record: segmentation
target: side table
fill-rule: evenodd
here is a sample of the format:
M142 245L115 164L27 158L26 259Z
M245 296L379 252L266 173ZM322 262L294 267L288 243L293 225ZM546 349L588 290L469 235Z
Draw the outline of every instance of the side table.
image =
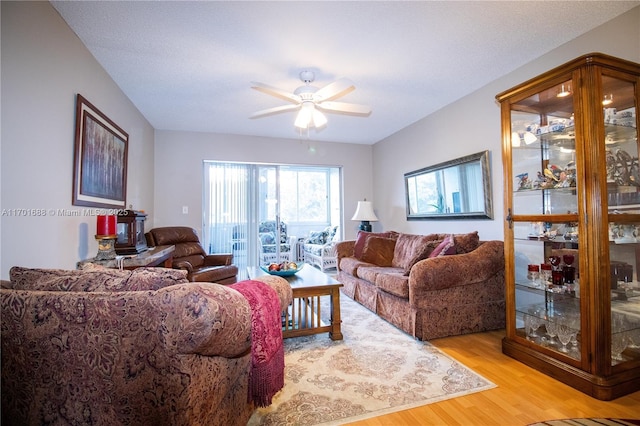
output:
M108 268L132 270L141 267L147 267L160 266L171 269L173 260L173 253L175 249L175 245L166 245L164 246L157 246L138 254L117 256L116 259L99 261L94 258L84 260L77 262L77 269L82 269L82 265L89 263L103 266Z

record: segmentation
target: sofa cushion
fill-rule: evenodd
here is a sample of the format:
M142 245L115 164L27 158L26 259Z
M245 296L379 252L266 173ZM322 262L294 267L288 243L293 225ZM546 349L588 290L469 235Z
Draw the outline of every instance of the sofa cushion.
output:
M383 267L372 264L366 264L360 265L357 269L357 277L361 279L369 282L375 285L377 277L381 274L385 274L389 272L389 267Z
M371 264L364 262L354 257L347 257L340 259L340 270L346 273L355 277L358 276L357 272L359 267L364 265L365 266L376 266Z
M321 245L325 243L327 239L327 235L326 231L312 231L309 233L309 237L305 240L305 243L312 244Z
M337 237L339 237L338 231L339 225L334 225L336 226L330 226L326 228L324 232L326 233L326 240L325 242L335 241Z
M357 259L361 259L367 239L371 236L389 238L395 238L398 234L392 231L380 233L375 233L364 231L359 231L357 235L354 247L354 255Z
M396 240L391 238L369 236L365 243L361 260L365 262L374 264L378 266L391 266L393 259Z
M456 254L456 247L454 241L453 235L448 235L428 256L430 258Z
M423 235L405 234L403 233L398 236L395 247L392 266L402 268L406 271L410 270L411 266L420 258L426 258L433 248L428 245L429 242L437 239L436 235Z
M409 277L404 275L404 270L400 268L387 268L387 272L378 274L375 281L376 287L386 292L408 300L409 296Z
M10 269L10 278L13 289L51 291L128 291L155 290L175 284L188 283L186 271L161 268L138 268L134 270L101 269L85 270L72 270L29 268L15 266Z

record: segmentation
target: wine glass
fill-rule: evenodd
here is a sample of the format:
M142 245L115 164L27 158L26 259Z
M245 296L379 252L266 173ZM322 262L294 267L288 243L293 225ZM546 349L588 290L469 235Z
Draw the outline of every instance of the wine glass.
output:
M636 328L627 332L628 342L628 347L638 349L636 348L640 348L640 328Z
M546 333L549 337L549 344L554 344L554 339L557 335L557 328L558 326L557 322L557 318L554 317L550 317L545 323Z
M555 270L557 270L561 262L561 258L560 256L552 255L554 256L549 256L548 260Z
M613 360L618 361L623 361L622 352L627 348L627 337L625 333L616 333L612 335L611 351L612 361L613 364Z
M568 317L559 318L556 328L556 332L559 340L562 346L559 350L560 352L567 353L569 352L567 346L571 341L573 337L576 333L574 327L572 319Z
M542 320L535 314L525 314L524 316L526 332L528 340L534 340L539 337L540 337L537 333L538 328L542 325Z
M563 261L566 265L570 266L574 263L575 259L575 256L570 254L564 254L562 257Z

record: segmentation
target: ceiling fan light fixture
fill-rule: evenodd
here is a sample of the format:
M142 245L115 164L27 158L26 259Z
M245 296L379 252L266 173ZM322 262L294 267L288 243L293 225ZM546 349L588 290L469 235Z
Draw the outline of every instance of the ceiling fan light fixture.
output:
M328 111L333 113L348 114L354 116L369 116L371 112L370 106L343 102L336 102L335 100L355 90L354 84L348 79L342 78L320 88L310 85L315 79L315 74L311 71L304 71L300 72L300 78L304 84L291 92L257 82L252 82L252 88L287 101L292 105L278 106L258 111L249 117L256 118L287 111L298 110L294 123L294 127L301 130L308 130L314 126L318 131L327 125L328 120L323 111Z
M303 129L307 129L312 120L314 108L313 104L310 102L304 102L300 110L297 115L294 125L296 128Z
M325 126L326 125L328 121L325 115L320 111L315 108L314 107L312 118L313 116L313 122L315 129L319 129Z

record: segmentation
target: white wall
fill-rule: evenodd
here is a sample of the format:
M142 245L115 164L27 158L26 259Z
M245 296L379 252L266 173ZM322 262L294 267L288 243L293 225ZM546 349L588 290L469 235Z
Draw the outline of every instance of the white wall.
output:
M0 240L1 277L7 280L10 267L16 265L39 267L74 268L77 261L95 255L98 249L94 238L96 222L95 217L65 217L49 213L50 209L82 210L71 205L72 193L76 93L81 94L129 134L129 155L127 203L138 209L150 209L153 205L153 129L106 73L48 2L1 2L1 153ZM12 209L38 209L47 212L46 216L11 216Z
M203 160L217 160L243 162L342 166L343 179L344 233L346 238L354 238L359 224L350 220L356 208L358 200L373 200L372 146L364 145L335 143L307 140L285 140L251 136L226 135L206 133L167 131L156 131L155 160L155 226L185 225L202 231L202 202ZM188 206L189 211L187 215L182 214L182 206Z
M408 127L373 146L180 132L154 131L72 32L48 2L1 2L1 81L0 210L23 209L79 209L71 205L72 172L76 93L80 93L129 133L128 203L149 213L147 227L183 224L201 229L202 191L202 160L215 160L343 166L344 184L345 233L347 238L354 237L358 224L349 220L359 199L373 200L380 222L374 223L374 229L426 233L438 231L464 232L478 229L483 239L503 239L503 195L499 109L494 95L583 53L598 51L640 62L640 6L588 33ZM486 149L492 153L494 220L407 222L405 218L403 173ZM16 217L4 215L0 218L0 276L6 280L11 265L74 268L77 260L93 256L98 248L94 239L95 221L94 217ZM182 215L182 205L189 205L189 215Z
M373 151L375 200L378 216L385 229L417 233L478 231L482 239L503 239L504 203L499 104L495 101L495 95L579 56L593 52L600 52L640 63L640 6L630 11L544 55L538 59L501 78L374 145ZM405 211L405 194L403 186L403 173L484 150L490 150L492 175L494 220L476 220L470 221L448 220L407 221Z

